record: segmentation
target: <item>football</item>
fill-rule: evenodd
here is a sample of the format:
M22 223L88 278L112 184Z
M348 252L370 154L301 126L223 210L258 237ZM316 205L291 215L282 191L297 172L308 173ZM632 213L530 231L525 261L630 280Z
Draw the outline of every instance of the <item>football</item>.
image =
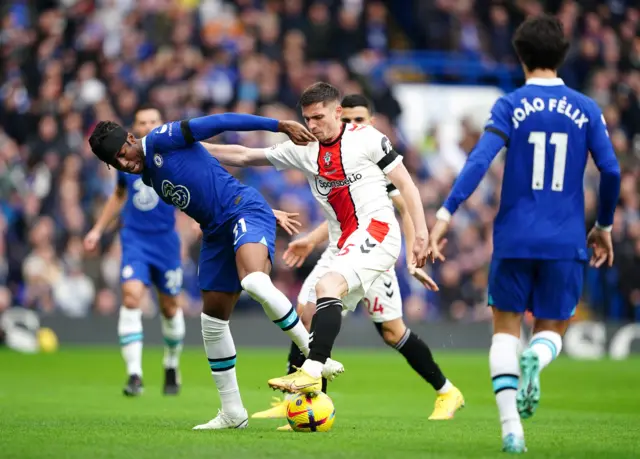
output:
M326 432L330 430L335 420L335 410L334 405L330 397L323 393L321 393L316 396L301 394L290 400L287 409L287 419L289 424L294 431L301 432Z

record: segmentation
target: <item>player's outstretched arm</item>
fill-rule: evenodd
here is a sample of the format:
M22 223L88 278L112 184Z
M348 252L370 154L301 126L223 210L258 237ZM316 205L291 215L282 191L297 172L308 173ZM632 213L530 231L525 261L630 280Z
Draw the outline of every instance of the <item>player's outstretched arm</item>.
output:
M126 186L119 182L114 191L107 201L102 211L92 229L86 234L84 241L84 249L89 252L94 251L105 229L120 213L126 201L127 195Z
M299 229L298 228L302 226L302 223L295 219L299 216L299 213L295 213L272 209L272 211L277 220L277 224L285 230L288 234L292 236L299 233Z
M434 280L421 269L416 268L413 262L413 248L415 236L413 223L404 200L401 195L397 194L390 197L400 216L405 242L405 254L408 272L423 284L426 288L435 291L440 290Z
M316 246L328 240L329 234L327 221L325 221L308 234L289 243L289 246L283 255L283 259L286 265L291 268L296 267L300 268L306 259Z
M203 142L202 144L210 154L219 160L224 165L236 167L261 166L268 166L272 164L267 158L265 149L254 148L250 148L239 145L222 145L206 143Z
M492 128L487 128L467 159L461 172L454 183L453 187L441 209L436 213L437 221L431 232L430 249L432 261L438 259L444 261L444 256L441 251L451 217L462 203L470 197L476 189L489 168L493 160L506 144L507 139L505 135Z
M213 137L225 131L261 131L282 132L288 135L294 143L304 145L317 139L302 125L294 121L279 121L275 119L252 115L229 113L212 115L185 120L180 122L180 130L186 144L202 141Z
M598 214L596 224L588 236L588 244L593 250L591 261L591 266L600 267L606 262L609 267L613 266L614 255L611 234L615 211L620 191L621 177L620 167L607 131L605 119L598 107L594 105L594 112L591 116L593 122L589 124L588 146L595 163L601 174L600 181Z
M404 164L398 163L392 170L387 173L387 177L399 191L406 205L408 213L413 224L414 229L413 260L416 267L420 268L424 266L427 257L429 237L421 198L418 190Z
M412 257L412 252L415 239L415 232L413 222L407 208L406 204L402 195L396 194L391 199L395 207L400 215L403 234L405 241L405 246L406 260L408 267L411 265L413 256Z

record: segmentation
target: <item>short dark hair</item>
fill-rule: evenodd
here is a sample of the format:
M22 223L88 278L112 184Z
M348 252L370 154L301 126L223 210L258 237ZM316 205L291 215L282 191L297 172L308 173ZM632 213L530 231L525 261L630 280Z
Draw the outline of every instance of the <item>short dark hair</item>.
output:
M120 125L112 121L100 121L95 127L89 138L89 144L94 154L102 161L108 164L113 164L117 151L113 152L113 146L108 144L106 149L105 147L105 140L107 144L114 143L109 141L111 136L116 132L120 133L123 129Z
M149 110L155 110L159 113L161 120L164 120L164 114L162 110L158 107L151 104L146 103L141 105L137 107L134 113L134 118L136 118L139 112Z
M514 35L512 43L520 60L529 71L540 69L546 69L557 70L562 64L569 48L569 44L565 37L562 24L556 17L545 14L539 16L527 19L519 26Z
M301 107L306 107L318 103L339 102L340 100L340 92L337 88L326 82L319 82L313 84L305 89L301 95L299 103Z
M364 107L368 110L370 114L373 114L374 109L373 104L367 97L361 94L352 94L344 97L342 100L341 104L343 108L347 108Z

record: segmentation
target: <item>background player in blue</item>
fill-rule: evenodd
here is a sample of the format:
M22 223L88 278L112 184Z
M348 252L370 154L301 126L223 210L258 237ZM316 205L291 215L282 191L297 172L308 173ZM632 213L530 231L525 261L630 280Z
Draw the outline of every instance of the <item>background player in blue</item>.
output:
M102 211L94 226L86 236L84 242L86 251L94 251L105 229L118 215L122 214L122 227L120 235L122 249L121 280L123 301L119 312L118 331L122 355L126 365L128 379L123 391L124 395L133 396L142 394L142 358L143 336L142 313L140 306L146 288L153 283L157 288L161 317L161 323L165 344L163 364L165 369L164 394L170 395L179 393L179 378L178 374L179 360L185 329L183 313L178 305L177 298L182 286L182 277L179 236L175 230L175 208L160 200L154 189L144 184L140 176L118 171L117 186ZM145 136L154 128L162 125L162 118L159 110L152 107L141 107L136 111L132 128L133 134L137 137Z
M495 220L493 239L494 252L489 277L489 303L494 313L494 330L489 361L494 390L502 424L503 450L516 453L526 451L521 418L531 417L540 399L539 372L560 354L563 335L581 295L588 246L593 249L591 264L598 267L605 263L612 266L613 252L610 233L620 186L620 169L612 147L601 111L593 100L565 86L556 75L568 49L561 23L555 17L541 16L526 20L516 31L513 43L525 72L527 85L499 99L494 106L483 135L469 157L443 206L437 213L437 222L431 233L432 257L444 260L438 246L447 231L451 216L476 188L498 152L507 147L500 208ZM586 238L585 231L583 177L589 151L601 173L599 204L597 223ZM517 360L522 315L529 309L535 318L533 334L529 346Z
M122 171L142 175L143 181L154 188L162 200L179 208L199 223L203 233L199 269L199 279L203 300L203 312L201 316L203 341L212 374L220 395L222 407L216 418L193 429L245 428L248 423L248 417L240 396L235 372L236 352L229 326L229 318L242 289L262 304L269 318L291 337L306 355L309 347L308 334L287 297L273 286L268 275L274 255L276 219L264 198L253 188L243 185L226 171L199 142L227 130L263 130L284 132L296 143L305 144L316 139L299 123L239 114L222 114L166 123L140 140L114 122L99 122L89 140L92 149L98 158Z

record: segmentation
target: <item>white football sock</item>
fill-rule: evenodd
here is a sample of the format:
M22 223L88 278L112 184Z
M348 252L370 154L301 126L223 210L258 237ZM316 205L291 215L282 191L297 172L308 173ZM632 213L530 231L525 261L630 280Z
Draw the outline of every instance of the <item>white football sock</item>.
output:
M322 375L322 370L324 365L321 362L309 359L306 359L303 365L302 369L308 373L311 377L317 378Z
M201 313L202 334L206 353L214 380L220 395L222 410L227 416L233 418L244 415L244 411L236 376L236 350L230 330L228 321L217 319Z
M446 379L445 383L441 388L436 391L439 394L446 394L453 386L451 382L447 379Z
M505 333L498 333L493 335L489 356L490 370L492 378L492 382L501 421L503 438L510 433L522 437L524 434L516 402L516 394L520 373L518 355L519 338Z
M286 296L273 285L269 276L262 272L254 272L247 275L241 282L242 287L251 297L262 305L268 317L286 333L306 357L309 353L309 334L302 323L299 319L295 308Z
M170 318L161 317L161 326L165 344L164 351L164 360L163 358L164 367L168 369L178 369L180 356L183 345L183 341L185 334L185 324L183 312L181 308L178 308L174 316Z
M560 354L562 347L562 338L558 333L551 331L542 331L533 335L529 344L530 348L536 352L539 358L540 371L548 365Z
M122 305L119 311L118 332L122 355L126 365L128 375L135 375L142 376L142 356L143 340L142 311L139 309L131 309Z

